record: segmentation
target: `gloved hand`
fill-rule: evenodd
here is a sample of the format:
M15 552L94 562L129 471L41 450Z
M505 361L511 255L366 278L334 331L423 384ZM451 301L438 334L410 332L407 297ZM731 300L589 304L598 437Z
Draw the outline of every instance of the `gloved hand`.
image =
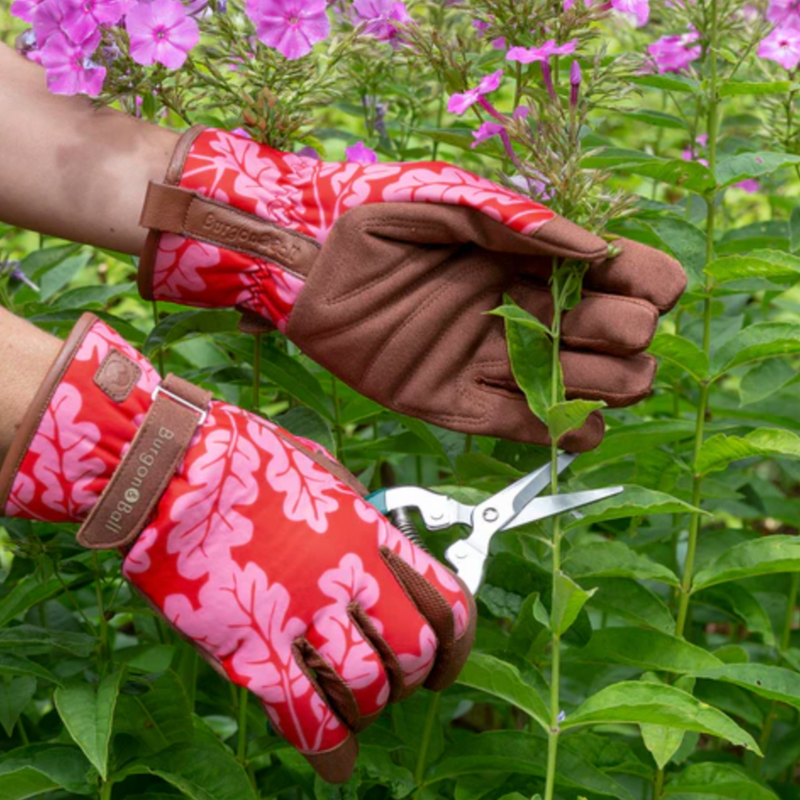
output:
M39 392L0 471L0 515L52 521L83 521L78 541L91 548L126 547L123 572L136 589L227 678L257 694L275 727L304 754L323 778L335 782L347 780L358 752L354 732L369 724L388 702L401 700L422 685L439 690L452 683L466 659L474 636L474 599L455 575L414 545L360 497L355 479L321 449L237 407L211 400L209 394L171 375L163 383L150 363L96 317L86 313L77 324Z
M561 357L568 398L602 399L610 406L631 405L651 391L656 361L643 353L656 329L658 315L672 308L686 285L681 265L661 252L625 239L615 243L622 253L609 260L606 242L529 199L446 163L371 164L327 163L278 151L220 130L194 128L182 137L163 185L151 183L140 222L152 230L139 266L142 296L205 307L238 307L248 326L276 325L308 355L358 391L389 408L454 430L540 444L549 443L545 427L532 415L511 374L501 319L484 313L500 305L504 293L548 324L553 312L547 284L555 257L589 261L584 298L564 319ZM580 431L567 435L560 444L576 452L597 446L603 435L602 417L595 413Z

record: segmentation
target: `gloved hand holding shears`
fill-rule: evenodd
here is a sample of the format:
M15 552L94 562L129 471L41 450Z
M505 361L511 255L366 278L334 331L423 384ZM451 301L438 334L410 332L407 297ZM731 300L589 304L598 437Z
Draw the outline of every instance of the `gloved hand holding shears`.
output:
M487 314L508 294L521 306L548 324L553 310L547 284L555 258L589 261L583 300L564 317L561 358L568 397L603 400L611 407L630 405L650 392L656 361L643 353L655 332L659 314L673 307L686 284L681 265L661 252L628 240L616 240L613 258L606 242L533 201L448 163L329 163L278 151L225 131L195 128L182 136L164 183L151 183L140 222L151 231L141 259L139 281L143 296L198 306L239 308L250 331L277 325L307 354L358 391L389 408L454 430L540 444L549 442L545 428L531 413L510 371L502 320ZM579 452L597 446L603 435L602 416L595 412L581 430L562 437L561 445Z
M493 533L607 497L616 489L537 498L549 481L546 466L472 509L419 487L388 489L365 502L363 487L319 446L297 438L257 416L210 398L210 394L170 374L164 382L149 362L95 316L83 315L45 378L0 469L0 515L59 522L83 522L77 540L86 547L123 549L123 574L157 611L224 676L256 694L274 725L328 781L343 781L351 774L357 753L355 733L373 721L387 703L403 699L422 685L439 691L454 681L469 654L477 618L474 599ZM416 505L432 529L461 523L473 528L471 536L446 551L456 576L389 523L381 513ZM560 456L558 470L563 470L574 456Z

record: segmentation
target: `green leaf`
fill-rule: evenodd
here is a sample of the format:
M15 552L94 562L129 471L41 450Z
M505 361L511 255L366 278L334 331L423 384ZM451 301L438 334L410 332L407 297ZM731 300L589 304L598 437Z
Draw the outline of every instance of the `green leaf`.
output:
M796 708L800 708L800 675L794 671L776 666L757 663L736 663L698 671L693 673L696 678L731 683L765 698L786 703Z
M518 384L524 393L532 413L546 424L548 420L548 412L551 402L551 376L553 343L549 334L538 320L519 307L513 314L513 319L506 310L500 315L504 317L508 350L513 374ZM506 305L494 310L500 312L509 307Z
M702 88L700 82L692 78L676 73L666 73L662 74L647 74L631 76L630 81L638 85L674 92L679 92L696 94L700 92Z
M568 521L565 526L567 530L604 521L654 514L689 513L705 513L685 502L665 493L634 485L626 485L623 492L607 499L587 506L581 518Z
M782 168L800 163L800 156L783 153L775 153L763 151L735 155L721 158L718 163L715 172L718 188L721 189L739 182L748 178L755 178L772 173Z
M741 585L733 583L727 585L711 588L695 595L695 603L706 603L715 607L720 608L742 621L750 633L762 636L765 644L774 647L775 641L773 629L767 612L755 596Z
M672 635L675 630L675 622L669 608L659 596L634 579L620 578L585 578L583 582L598 590L591 600L591 606L633 624L652 627Z
M548 720L549 713L543 701L535 689L524 680L519 671L514 665L490 655L473 651L457 680L459 684L475 688L499 698L513 705L528 714L546 731L549 727Z
M394 763L390 752L379 747L361 745L359 751L358 765L362 776L362 782L371 781L387 788L389 796L396 800L400 800L413 792L416 787L414 776L409 769Z
M564 570L574 578L590 577L624 577L645 580L654 580L678 587L680 582L677 576L668 568L633 550L620 541L609 540L577 545L567 553L564 563Z
M87 784L86 775L90 765L77 747L49 744L33 744L3 754L0 758L0 796L5 800L23 800L58 789L63 789L76 794L86 795L94 793L95 789Z
M554 591L553 602L550 617L550 627L556 634L561 635L572 626L583 607L593 594L594 590L588 591L584 590L568 576L561 571L556 571L554 578Z
M0 628L0 648L16 648L17 651L32 648L40 652L42 648L52 648L70 653L79 657L88 657L93 651L97 644L96 639L90 635L78 632L53 630L38 627L33 625L24 624L4 629Z
M82 246L78 244L70 244L34 250L20 260L19 269L28 279L43 274L79 251Z
M729 581L763 575L800 571L800 537L781 535L775 535L742 542L724 551L713 561L695 575L693 583L693 591Z
M428 785L442 780L475 773L484 775L493 772L511 772L521 775L533 775L541 777L546 774L547 745L543 737L517 731L494 731L479 734L463 740L445 751L442 758L428 770L426 781ZM580 753L578 746L565 739L559 745L555 782L559 785L621 800L633 800L631 793L622 785L590 763Z
M642 724L640 728L644 743L656 762L659 769L663 770L682 745L686 732L676 728L665 727L660 725ZM694 682L693 679L683 677L676 680L675 687L685 691L690 691Z
M488 313L530 328L546 335L550 337L551 333L549 328L537 318L517 305L506 295L504 298L504 304L486 313Z
M79 309L84 311L93 306L106 306L110 300L121 295L131 294L137 286L134 282L111 285L89 286L75 288L64 293L52 304L52 308L56 310Z
M90 252L79 253L64 260L44 271L40 270L36 276L40 289L39 300L44 303L51 299L54 295L67 285L88 263L90 258Z
M650 230L660 241L663 249L674 256L689 274L692 286L702 283L703 277L703 271L706 261L706 247L705 234L699 228L688 221L670 216L666 216L653 219L642 219L640 223Z
M193 743L189 744L176 744L144 760L137 760L129 764L118 774L119 778L139 774L150 774L158 776L193 800L257 800L249 778L241 765L227 750L211 745Z
M705 475L711 472L724 469L732 462L751 457L781 457L800 458L800 435L781 429L757 428L743 437L723 434L712 436L704 442L698 454L694 468L697 475Z
M52 598L64 591L64 586L68 587L79 578L75 575L69 578L65 576L62 581L55 577L39 583L30 578L19 582L0 602L0 628L5 627L9 622L35 605Z
M6 653L0 653L0 675L29 675L56 684L60 683L59 679L51 672L44 667L24 657L11 655Z
M776 282L796 282L800 276L800 257L776 250L756 250L747 254L726 256L715 260L708 264L705 271L714 278L715 282L720 284L732 281L751 279L764 279Z
M765 399L781 389L798 376L797 372L789 363L780 359L771 359L756 363L742 378L739 385L740 406L749 405Z
M586 647L569 651L569 658L579 661L605 663L609 662L623 664L646 670L679 673L691 673L720 666L722 662L707 651L681 639L651 628L615 627L594 631L592 638Z
M12 736L13 729L22 712L35 693L37 686L37 681L33 676L27 675L10 679L0 680L0 721L8 737Z
M313 409L302 406L296 406L272 419L275 423L296 436L306 438L321 444L330 452L335 454L336 447L332 429L327 420Z
M782 80L774 81L735 81L725 80L719 88L719 95L721 98L733 96L750 95L785 94L791 89L791 82Z
M699 382L704 380L708 377L709 363L708 355L693 342L683 337L673 334L661 333L654 338L649 348L649 352L657 357L675 364Z
M192 712L186 692L174 672L167 671L151 683L144 680L129 683L135 686L138 682L139 690L135 693L124 692L118 697L114 726L114 733L125 733L136 738L142 745L142 756L163 751L171 745L190 741L194 735ZM142 687L147 687L145 692L140 692Z
M771 358L800 353L800 325L768 322L749 325L728 339L712 357L711 376L714 380L736 366Z
M627 172L633 174L651 178L671 185L701 194L713 189L715 184L714 177L707 167L697 162L692 162L679 159L665 159L639 151L627 150L620 148L606 148L600 152L583 159L582 164L585 168Z
M687 730L692 730L726 739L734 744L751 750L757 754L761 754L757 744L750 734L721 712L699 701L691 695L674 687L656 683L625 681L605 687L587 700L561 724L562 730L589 724L605 724L617 722L655 724Z
M300 361L291 357L272 344L262 343L261 374L274 384L302 403L312 408L329 421L333 421L334 417L331 401L314 375L306 369Z
M659 111L648 109L644 109L636 111L627 111L626 116L629 120L638 121L658 127L681 130L688 130L688 124L682 118Z
M676 800L714 800L718 798L730 798L730 800L778 800L778 796L749 776L745 770L736 764L724 763L702 763L689 765L680 775L671 778L664 791L664 796Z
M605 407L605 403L601 401L590 401L577 399L561 402L551 406L548 410L548 425L550 437L557 442L565 433L576 430L582 427L591 413Z
M215 309L187 311L169 315L160 321L152 330L145 341L142 350L146 356L151 357L158 351L166 348L170 345L195 336L236 331L240 316L238 312Z
M123 672L115 670L101 680L96 688L82 679L75 679L56 689L54 699L57 710L71 736L98 771L105 781L108 776L108 759L113 720Z

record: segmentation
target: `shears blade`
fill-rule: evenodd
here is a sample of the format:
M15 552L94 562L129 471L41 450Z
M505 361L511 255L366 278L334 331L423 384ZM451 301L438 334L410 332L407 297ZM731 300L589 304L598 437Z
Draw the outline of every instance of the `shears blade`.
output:
M624 487L618 486L570 493L538 497L529 502L518 515L508 522L501 530L508 530L553 516L575 510L584 506L601 501L621 493Z

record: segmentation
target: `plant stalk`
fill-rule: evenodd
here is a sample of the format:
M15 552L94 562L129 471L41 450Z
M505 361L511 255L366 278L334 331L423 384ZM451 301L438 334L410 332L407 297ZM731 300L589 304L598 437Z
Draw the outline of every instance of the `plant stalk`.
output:
M715 176L719 124L718 107L719 103L717 59L718 39L718 0L711 0L711 26L708 52L710 57L710 69L707 126L708 134L708 169ZM684 637L688 616L697 546L701 526L700 513L695 513L691 516L686 560L681 581L678 615L676 626L676 636ZM707 379L701 383L697 411L693 458L695 464L704 439L704 428L708 407L710 383ZM705 262L710 264L714 256L715 208L717 193L716 188L707 193L706 242ZM703 336L702 349L707 356L711 352L711 279L707 274L704 287L703 314ZM702 476L694 474L692 484L692 504L698 508L702 498Z
M253 399L252 403L253 411L258 413L260 408L261 363L261 334L256 333L254 337L254 366L253 389Z
M429 704L421 743L415 770L415 781L417 788L414 796L416 800L421 800L425 784L425 772L427 764L427 756L434 725L437 719L440 699L440 692L433 693Z

